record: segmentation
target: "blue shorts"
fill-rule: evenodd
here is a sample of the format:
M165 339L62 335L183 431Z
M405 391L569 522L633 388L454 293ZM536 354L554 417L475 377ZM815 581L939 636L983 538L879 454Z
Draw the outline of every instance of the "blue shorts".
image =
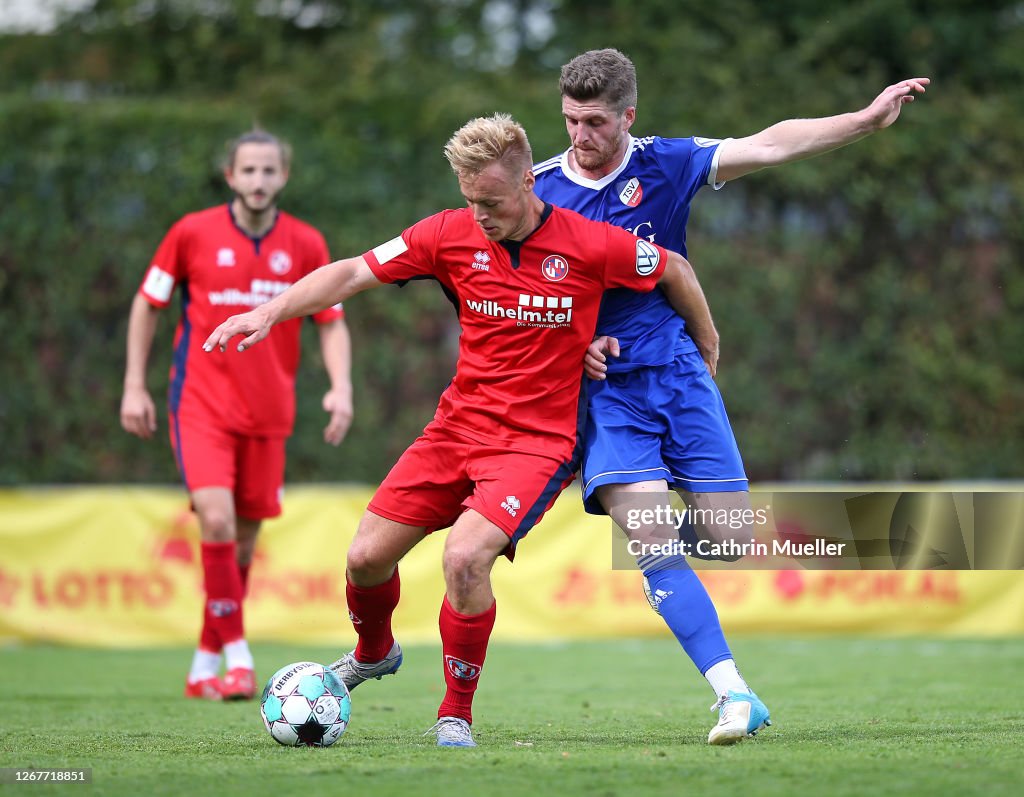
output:
M747 491L748 485L741 457L720 393L698 352L684 352L668 364L608 375L605 381L588 380L588 410L583 449L583 497L587 513L606 514L593 494L600 485L633 483L663 479L675 487L692 492L726 492Z

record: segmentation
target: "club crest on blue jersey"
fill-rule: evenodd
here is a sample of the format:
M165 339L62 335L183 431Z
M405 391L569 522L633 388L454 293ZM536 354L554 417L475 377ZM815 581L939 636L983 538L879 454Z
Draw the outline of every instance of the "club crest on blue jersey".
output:
M643 188L638 178L633 177L621 185L618 196L621 202L628 207L637 207L642 199L643 193Z
M562 257L558 255L550 255L542 262L541 269L543 275L547 280L555 282L563 280L569 274L569 267L567 261Z
M454 677L464 680L475 680L479 675L481 670L481 666L458 659L450 655L446 655L445 659L448 670Z

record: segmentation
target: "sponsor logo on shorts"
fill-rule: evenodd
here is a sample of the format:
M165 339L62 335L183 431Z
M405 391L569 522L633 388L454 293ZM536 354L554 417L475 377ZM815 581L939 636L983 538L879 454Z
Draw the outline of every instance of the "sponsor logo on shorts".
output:
M558 255L549 255L543 262L541 266L542 275L549 281L556 282L563 280L569 274L569 267L567 261L562 257Z
M474 680L478 678L481 670L481 665L474 664L454 657L450 655L446 655L445 660L448 671L456 678L464 680Z
M521 505L519 500L514 496L509 495L501 504L501 508L508 512L512 517L516 517Z
M492 317L503 318L516 321L516 326L556 328L570 326L572 319L573 297L557 297L520 294L517 307L507 307L495 300L484 300L466 299L467 308L476 313Z

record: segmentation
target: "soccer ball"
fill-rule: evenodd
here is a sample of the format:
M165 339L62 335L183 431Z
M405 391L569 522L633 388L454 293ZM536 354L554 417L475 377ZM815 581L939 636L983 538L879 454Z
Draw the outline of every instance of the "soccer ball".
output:
M297 662L281 668L268 681L261 697L260 711L266 729L277 742L286 746L328 747L337 741L346 729L351 711L351 700L346 686L328 667L312 662Z

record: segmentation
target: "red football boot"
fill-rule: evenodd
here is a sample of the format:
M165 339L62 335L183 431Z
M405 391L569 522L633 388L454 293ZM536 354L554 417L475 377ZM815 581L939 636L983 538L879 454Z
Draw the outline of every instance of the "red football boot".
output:
M224 700L250 700L254 698L256 693L256 684L254 670L248 668L239 667L228 670L221 682L220 690Z
M220 679L215 676L195 681L187 681L184 692L184 697L219 701L223 699Z

